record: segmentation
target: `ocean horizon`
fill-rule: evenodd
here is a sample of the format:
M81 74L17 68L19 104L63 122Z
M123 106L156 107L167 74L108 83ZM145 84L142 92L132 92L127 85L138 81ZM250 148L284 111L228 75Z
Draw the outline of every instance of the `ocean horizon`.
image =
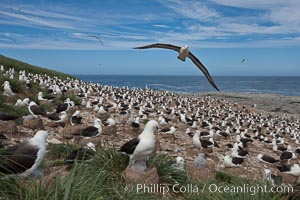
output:
M102 85L108 85L116 87L122 87L127 86L130 88L136 87L137 88L144 88L146 87L157 90L166 90L179 93L211 92L215 92L215 90L204 76L184 75L79 75L73 75L87 82L98 83ZM213 76L213 78L220 91L227 92L236 92L264 94L276 94L288 96L300 96L300 76Z

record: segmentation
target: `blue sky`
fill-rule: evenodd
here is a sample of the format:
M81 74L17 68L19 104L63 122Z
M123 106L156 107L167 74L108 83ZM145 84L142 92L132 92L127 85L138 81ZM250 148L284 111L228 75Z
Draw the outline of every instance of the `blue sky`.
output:
M75 0L71 1L55 0L0 0L0 54L34 64L72 74L140 74L163 75L202 75L189 59L184 63L177 59L176 52L160 49L134 50L133 47L159 42L174 44L179 46L188 45L190 49L203 63L212 75L292 75L300 76L300 1L296 0L248 0L197 0L146 0L109 0L105 1L93 0ZM95 35L101 38L103 45L95 38L88 35ZM240 62L245 57L245 63Z

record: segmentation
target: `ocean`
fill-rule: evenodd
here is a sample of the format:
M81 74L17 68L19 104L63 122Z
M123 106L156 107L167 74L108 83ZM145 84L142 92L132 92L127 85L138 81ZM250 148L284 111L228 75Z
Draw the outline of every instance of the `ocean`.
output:
M152 89L161 90L166 90L180 93L203 92L209 92L216 91L209 83L205 77L197 76L167 76L145 75L74 75L77 77L87 82L99 83L103 85L109 85L119 87L127 86L131 88L136 87L143 88L147 87ZM228 76L213 76L214 80L220 91L229 92L259 93L262 94L278 94L288 96L300 96L300 77L258 77L236 76L232 77Z

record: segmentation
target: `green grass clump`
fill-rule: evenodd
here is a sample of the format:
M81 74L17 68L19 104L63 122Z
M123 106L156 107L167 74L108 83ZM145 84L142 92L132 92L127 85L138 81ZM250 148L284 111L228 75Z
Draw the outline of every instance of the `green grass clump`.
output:
M188 177L186 172L178 169L173 166L175 165L169 164L175 161L172 158L166 154L160 154L156 156L151 160L152 165L156 166L160 181L160 183L162 183L170 185L178 184L183 185L188 183Z
M16 107L16 106L3 103L0 102L0 112L8 113L9 114L19 116L24 116L29 114L28 108L26 107Z
M129 162L129 158L128 156L121 153L115 148L113 147L106 147L98 150L97 153L96 157L94 160L94 164L110 172L119 176L121 176L120 172L122 173L126 168L127 167Z
M80 200L91 199L130 199L134 200L161 199L185 199L189 200L200 199L214 200L225 199L233 200L237 199L250 200L262 199L281 200L288 198L280 193L259 193L254 194L250 192L226 192L208 191L215 189L209 185L212 185L232 188L247 185L248 187L260 185L263 186L268 183L253 181L244 178L240 178L223 172L217 172L215 178L207 181L199 182L188 176L185 172L179 171L172 166L169 161L172 160L166 155L158 155L152 159L150 163L156 166L160 179L160 183L173 184L180 184L180 187L189 187L198 188L198 192L194 192L190 189L182 193L169 193L164 196L160 193L150 193L138 192L137 187L133 185L128 191L126 188L126 184L123 176L123 172L127 166L128 162L128 156L122 154L112 147L105 147L99 149L94 159L89 162L79 163L75 162L74 166L69 172L63 171L56 175L54 179L28 180L24 180L15 177L5 178L0 178L0 199L15 199L22 200L41 199L50 200L55 199L59 200L64 199ZM49 147L49 157L58 158L63 157L53 152L61 150L65 152L65 147L60 144Z
M76 163L69 173L64 178L58 174L53 182L46 179L44 179L38 181L32 180L22 180L15 178L8 180L0 179L0 199L18 199L22 200L41 199L75 199L73 200L97 199L155 199L152 194L138 193L134 190L126 190L126 184L123 178L122 173L128 162L128 158L113 148L103 148L105 149L100 149L95 158L91 162L81 163Z
M66 144L51 144L47 146L47 157L52 160L59 159L63 159L67 157L72 151L79 148L80 147L76 145Z

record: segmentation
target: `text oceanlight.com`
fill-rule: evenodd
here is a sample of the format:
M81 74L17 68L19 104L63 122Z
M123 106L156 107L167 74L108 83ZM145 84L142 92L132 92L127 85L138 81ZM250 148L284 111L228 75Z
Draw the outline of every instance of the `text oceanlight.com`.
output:
M201 187L196 185L190 184L185 185L175 184L171 186L168 186L160 184L138 184L135 186L126 186L126 190L131 191L135 190L135 192L140 193L161 193L164 195L168 193L202 193L206 192L215 193L249 193L250 195L254 195L260 193L293 193L293 187L289 185L281 186L276 186L258 185L260 184L255 185L243 184L239 186L231 186L212 184L205 184Z

